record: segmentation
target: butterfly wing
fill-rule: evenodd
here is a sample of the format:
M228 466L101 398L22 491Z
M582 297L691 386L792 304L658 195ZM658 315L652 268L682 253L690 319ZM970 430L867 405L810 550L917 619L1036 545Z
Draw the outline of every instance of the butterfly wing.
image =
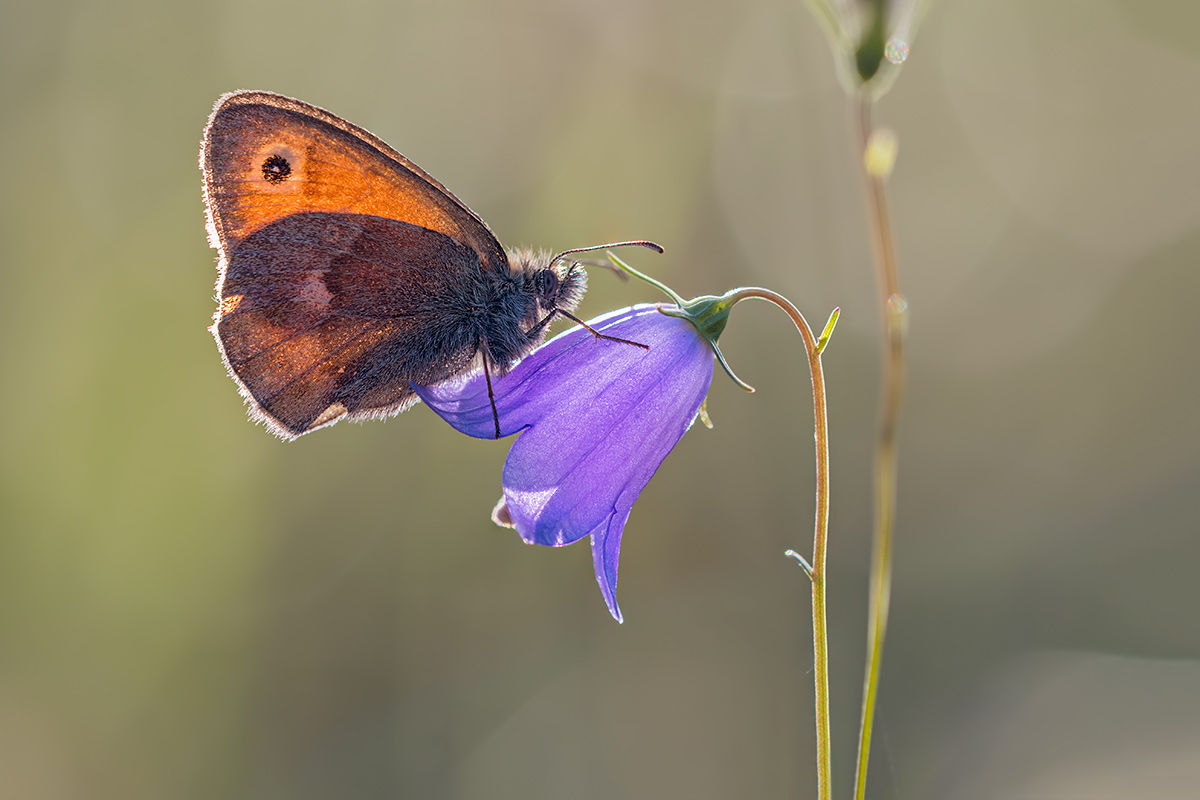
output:
M220 98L206 128L201 154L210 240L219 251L218 308L212 329L227 365L258 419L286 439L341 419L383 416L403 410L415 400L408 381L435 384L471 366L478 344L465 320L483 270L508 270L503 250L486 225L441 185L378 138L316 107L266 92L239 92Z

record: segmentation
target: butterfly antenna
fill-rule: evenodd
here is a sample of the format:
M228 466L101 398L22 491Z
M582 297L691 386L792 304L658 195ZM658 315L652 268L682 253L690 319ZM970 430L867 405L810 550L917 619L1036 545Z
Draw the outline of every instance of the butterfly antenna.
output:
M646 240L633 240L566 250L559 253L549 262L552 266L565 256L570 254L609 249L618 247L633 246L645 247L654 251L660 254L664 252L664 248L656 243Z

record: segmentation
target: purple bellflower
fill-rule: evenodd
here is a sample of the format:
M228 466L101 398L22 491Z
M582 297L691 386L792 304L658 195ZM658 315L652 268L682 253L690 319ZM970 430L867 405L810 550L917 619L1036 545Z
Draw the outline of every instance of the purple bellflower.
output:
M549 341L492 384L502 437L518 433L503 468L503 496L492 516L497 523L515 528L525 542L560 547L590 535L596 579L613 618L623 621L615 596L621 535L636 498L669 453L699 415L713 376L716 340L729 308L718 309L719 321L706 337L690 319L663 313L657 304L643 304L605 314L588 322L596 332L647 345L649 349L598 338L582 327L574 327ZM458 431L477 438L494 438L495 424L483 374L464 381L414 388L421 399ZM683 313L667 304L664 312Z

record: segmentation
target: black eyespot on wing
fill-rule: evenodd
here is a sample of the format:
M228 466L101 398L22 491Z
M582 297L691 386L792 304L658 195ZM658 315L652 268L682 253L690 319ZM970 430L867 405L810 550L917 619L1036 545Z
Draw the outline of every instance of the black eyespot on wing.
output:
M270 183L275 184L281 183L289 177L291 173L291 167L287 159L283 155L273 154L264 160L262 167L263 178Z

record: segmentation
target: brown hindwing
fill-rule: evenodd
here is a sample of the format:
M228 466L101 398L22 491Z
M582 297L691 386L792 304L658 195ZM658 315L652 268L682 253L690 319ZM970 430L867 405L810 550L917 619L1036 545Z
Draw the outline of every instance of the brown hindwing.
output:
M353 418L382 416L402 410L414 401L409 380L424 384L437 383L469 367L475 355L479 335L463 311L473 304L471 275L478 275L479 261L474 251L435 231L387 219L360 215L306 213L285 217L245 237L230 254L214 331L230 370L263 419L280 435L290 439L348 414Z

